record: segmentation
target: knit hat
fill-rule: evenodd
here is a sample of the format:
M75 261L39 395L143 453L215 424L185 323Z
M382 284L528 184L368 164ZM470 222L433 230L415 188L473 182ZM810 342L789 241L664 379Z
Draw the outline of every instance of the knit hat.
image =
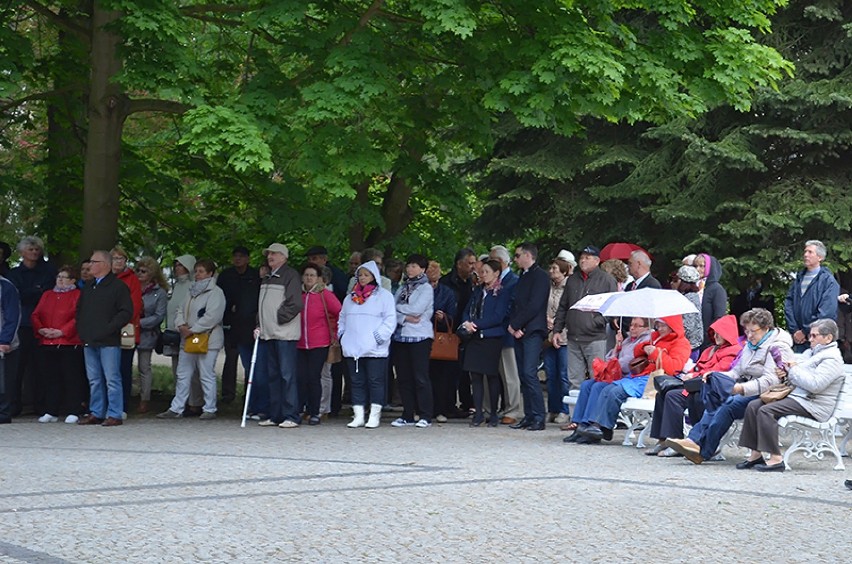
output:
M691 266L684 265L679 268L677 272L677 276L681 281L689 283L696 283L700 280L700 275L697 269Z

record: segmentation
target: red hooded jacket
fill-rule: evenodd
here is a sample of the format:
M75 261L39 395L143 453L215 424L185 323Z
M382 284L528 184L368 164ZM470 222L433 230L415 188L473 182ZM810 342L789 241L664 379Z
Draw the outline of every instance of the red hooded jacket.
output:
M694 377L715 371L726 371L730 369L735 359L742 349L742 344L739 340L736 316L728 314L715 321L710 327L708 331L711 340L714 344L703 351L696 364L694 371L690 376ZM726 342L720 346L715 345L715 334L719 334Z
M667 375L674 375L680 373L691 354L691 345L684 335L684 329L681 315L659 318L673 330L662 338L657 331L652 332L650 343L646 342L636 345L634 352L636 358L645 357L649 358L649 364L638 376L645 376L658 368L662 368ZM646 354L644 347L650 344L656 348L650 355Z

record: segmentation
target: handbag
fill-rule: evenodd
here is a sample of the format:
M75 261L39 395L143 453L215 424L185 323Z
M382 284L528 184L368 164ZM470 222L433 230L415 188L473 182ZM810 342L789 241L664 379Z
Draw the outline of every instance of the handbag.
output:
M654 388L658 393L665 394L673 390L684 388L684 381L677 377L666 375L659 375L653 378Z
M127 350L134 349L136 345L135 334L135 325L131 322L122 327L121 332L121 341L120 348Z
M446 333L438 330L437 323L437 319L433 320L433 326L434 338L430 354L430 360L459 361L458 351L460 342L458 335L452 331L453 326L452 319L448 317L447 329Z
M634 357L629 363L629 368L631 375L636 375L641 373L647 368L649 361L647 357L644 356L640 357Z
M684 390L688 393L696 393L701 391L703 385L702 377L698 376L683 381Z
M185 340L183 349L185 353L202 354L206 354L208 350L209 339L210 333L201 333L199 334L192 334Z
M330 364L335 364L341 362L343 359L342 348L338 339L333 330L330 316L329 316L327 307L324 296L324 290L320 295L330 335L330 342L326 359L326 362Z
M180 333L176 330L170 329L166 329L160 334L160 338L163 346L176 347L180 346L181 338Z
M655 379L660 376L664 376L665 372L662 366L662 355L666 352L660 348L655 364L655 369L649 373L645 388L642 395L642 399L655 399L657 392L655 385Z
M593 379L598 382L612 383L613 382L622 379L621 366L619 360L616 358L612 358L607 361L599 358L595 358L592 363Z
M785 398L792 392L793 388L787 381L786 377L781 383L772 385L769 389L761 393L759 397L764 404L780 400Z

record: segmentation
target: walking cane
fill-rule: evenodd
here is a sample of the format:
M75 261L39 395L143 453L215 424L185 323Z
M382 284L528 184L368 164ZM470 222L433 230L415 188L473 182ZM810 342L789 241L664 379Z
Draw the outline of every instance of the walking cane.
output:
M247 412L249 404L251 391L253 382L253 378L257 355L259 339L257 336L254 343L249 372L248 383L246 388L244 409L242 415L241 428L245 428Z

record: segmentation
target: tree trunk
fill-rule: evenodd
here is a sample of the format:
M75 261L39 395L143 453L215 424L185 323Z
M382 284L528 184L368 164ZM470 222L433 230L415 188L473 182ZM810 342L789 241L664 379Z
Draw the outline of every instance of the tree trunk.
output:
M409 204L413 189L402 175L394 174L389 183L382 205L381 213L384 224L384 229L376 227L371 230L366 240L366 246L371 247L376 246L383 241L387 241L403 233L413 219L413 213Z
M118 232L120 190L119 181L122 129L127 114L128 100L121 88L112 82L112 78L120 71L122 63L116 51L121 39L106 27L120 17L120 12L104 10L97 0L93 7L91 35L91 69L88 113L89 123L84 169L84 216L80 252L82 257L97 249L109 249L116 243Z

